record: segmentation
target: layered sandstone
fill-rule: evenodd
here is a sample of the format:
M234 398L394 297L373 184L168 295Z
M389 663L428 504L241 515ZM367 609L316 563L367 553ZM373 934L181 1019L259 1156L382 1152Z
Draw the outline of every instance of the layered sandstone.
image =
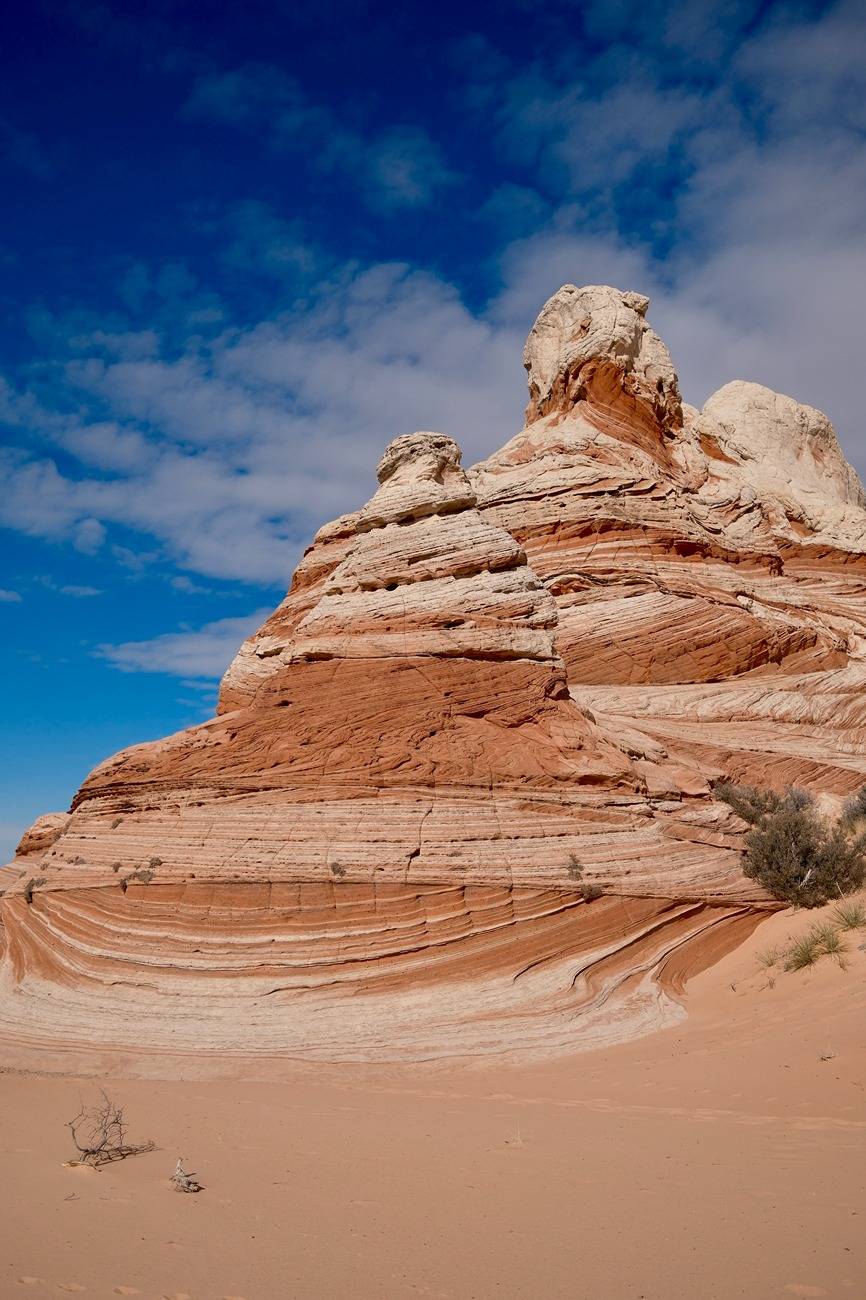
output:
M530 392L526 427L498 453L466 472L453 439L435 432L394 439L379 464L379 489L365 507L322 528L299 566L285 601L240 651L223 680L218 717L198 728L109 758L83 784L66 819L39 822L21 844L17 875L2 902L6 939L0 1025L11 1036L169 1049L183 1029L191 1050L291 1053L326 1058L549 1050L646 1031L682 1014L675 992L684 972L731 944L770 902L740 870L738 823L710 794L713 776L809 786L832 800L862 785L866 774L866 515L862 490L825 416L753 384L728 384L698 412L682 405L671 356L646 322L647 299L610 288L566 286L544 306L524 352ZM106 1019L93 1027L93 1000L105 997ZM601 885L605 897L587 901L585 885Z

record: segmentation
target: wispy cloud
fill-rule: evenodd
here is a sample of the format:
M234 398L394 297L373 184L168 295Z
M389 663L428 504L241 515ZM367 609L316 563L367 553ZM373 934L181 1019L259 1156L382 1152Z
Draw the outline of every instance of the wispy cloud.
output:
M265 63L248 63L231 70L211 70L198 76L184 108L186 115L260 133L275 152L304 154L319 171L354 177L368 206L383 210L428 205L441 190L457 181L457 174L446 164L440 147L422 126L402 124L368 130L349 126L335 109L312 100L298 80L278 67Z
M102 590L88 585L60 583L48 575L41 575L34 580L41 586L53 592L75 598L91 598L103 594Z
M54 165L45 147L37 136L16 126L6 118L0 118L0 154L4 155L7 162L39 179L45 179L54 173Z
M247 616L221 619L207 624L198 629L166 633L149 640L100 645L97 653L123 672L153 672L170 674L184 679L187 686L197 679L215 679L221 676L244 639L263 623L271 610L261 609Z
M182 574L171 576L168 583L173 589L186 595L207 595L212 594L212 589L208 587L195 583L188 575Z
M399 433L430 426L447 429L462 439L469 459L518 426L523 384L518 363L519 332L495 327L466 308L453 286L401 264L366 269L346 268L339 281L326 280L301 309L203 344L197 339L175 360L84 357L54 370L50 390L24 404L24 421L92 465L104 441L114 471L96 475L83 463L75 474L62 470L56 458L7 448L0 456L10 489L0 502L0 521L36 536L80 538L82 528L124 526L154 537L176 563L197 574L287 585L302 542L321 521L354 506L375 487L374 467L385 444ZM75 424L57 415L51 404L77 407ZM110 416L98 422L80 420L88 405ZM90 431L83 448L79 437L82 426Z
M20 593L16 591L7 589L0 589L0 603L19 603L22 601L22 597Z

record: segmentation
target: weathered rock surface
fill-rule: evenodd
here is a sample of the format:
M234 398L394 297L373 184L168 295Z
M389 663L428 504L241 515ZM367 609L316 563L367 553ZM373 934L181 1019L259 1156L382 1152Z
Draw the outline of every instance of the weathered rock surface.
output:
M40 816L27 830L22 837L16 849L16 858L24 858L30 855L41 853L51 847L64 831L69 821L69 814L63 813L47 813Z
M608 286L564 286L546 302L530 333L524 351L530 397L526 413L527 424L544 415L568 411L580 397L621 407L628 413L633 405L648 408L662 423L677 427L683 423L678 381L669 352L645 320L650 299L633 292L624 293Z
M769 902L740 869L738 823L710 794L715 775L779 786L792 782L840 797L866 778L866 513L862 489L822 414L753 384L728 384L699 411L682 407L671 357L646 322L647 299L605 287L564 287L545 306L526 344L530 397L526 427L488 460L465 472L456 443L441 433L414 433L392 441L379 464L379 488L367 506L320 529L278 610L241 649L222 684L218 717L198 728L117 754L90 774L65 821L42 820L26 835L1 907L5 929L0 1035L36 1046L50 1041L246 1052L329 1058L551 1051L643 1032L683 1014L675 994L685 976L741 936ZM604 898L584 901L584 886L602 885Z

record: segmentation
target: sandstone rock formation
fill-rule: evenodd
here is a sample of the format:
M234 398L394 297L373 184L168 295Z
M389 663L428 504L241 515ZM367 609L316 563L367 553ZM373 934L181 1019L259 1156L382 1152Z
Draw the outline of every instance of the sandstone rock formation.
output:
M340 1059L547 1052L644 1032L683 1014L675 992L689 973L738 940L771 902L740 872L738 822L710 794L713 776L809 786L833 799L861 786L866 772L866 512L862 490L825 416L753 384L728 384L698 412L682 405L670 355L646 322L647 299L606 287L565 286L546 304L525 346L530 395L526 428L484 463L464 471L458 446L442 433L416 433L394 439L379 464L379 488L368 505L322 528L298 568L286 598L225 673L216 719L166 740L124 751L94 770L61 820L42 819L24 838L5 893L0 1033L36 1052L57 1043Z
M564 286L545 304L530 333L524 351L530 397L526 413L527 424L544 415L569 412L580 398L593 394L598 402L605 399L629 411L628 397L652 411L662 424L681 425L682 415L678 381L668 349L645 321L650 299L634 292L623 293L609 286Z

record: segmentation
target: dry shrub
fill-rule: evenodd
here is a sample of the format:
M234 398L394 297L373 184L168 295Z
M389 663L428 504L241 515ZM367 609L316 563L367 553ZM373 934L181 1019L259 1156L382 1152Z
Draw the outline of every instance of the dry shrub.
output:
M570 879L574 881L580 881L583 875L584 868L582 864L575 854L570 854L567 865L567 873Z
M847 799L844 805L842 815L842 821L852 824L866 820L866 785Z
M860 888L866 877L866 834L856 833L854 820L844 814L834 826L818 816L808 793L791 789L782 794L721 782L714 787L716 796L726 802L751 828L746 834L743 868L746 875L758 881L775 898L808 908L820 906L833 897L841 897Z
M122 1108L100 1089L101 1101L90 1107L82 1106L79 1111L67 1124L79 1157L79 1162L96 1167L155 1149L153 1141L131 1145L127 1140L127 1126Z
M46 883L46 877L37 877L28 879L23 891L25 900L28 905L32 904L33 895L34 891Z

